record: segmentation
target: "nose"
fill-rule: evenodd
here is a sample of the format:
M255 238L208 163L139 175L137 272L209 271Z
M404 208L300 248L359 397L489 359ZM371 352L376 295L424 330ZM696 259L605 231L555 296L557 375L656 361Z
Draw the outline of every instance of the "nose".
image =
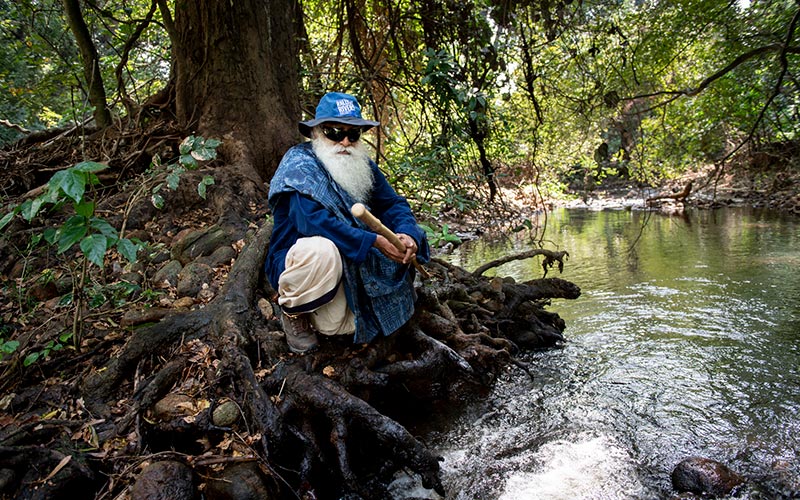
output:
M347 136L345 136L339 143L345 147L349 147L352 144Z

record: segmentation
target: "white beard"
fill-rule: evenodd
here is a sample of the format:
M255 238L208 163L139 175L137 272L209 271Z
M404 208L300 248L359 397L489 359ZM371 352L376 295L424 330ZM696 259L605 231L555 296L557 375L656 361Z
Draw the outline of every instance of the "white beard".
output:
M369 155L360 140L346 148L340 144L331 142L319 134L312 141L312 147L315 153L337 184L350 194L357 201L366 203L371 195L374 180L369 161ZM346 151L350 154L341 153Z

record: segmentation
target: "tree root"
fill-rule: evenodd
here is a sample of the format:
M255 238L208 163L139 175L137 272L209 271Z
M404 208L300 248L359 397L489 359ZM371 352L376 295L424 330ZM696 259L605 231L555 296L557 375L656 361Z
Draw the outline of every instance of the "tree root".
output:
M92 451L46 452L35 443L56 441L59 425L46 435L21 425L0 432L0 470L12 471L15 478L0 486L1 493L25 493L24 498L36 498L30 484L56 484L55 489L45 489L49 498L65 498L75 485L91 489L96 498L114 498L136 480L133 453L177 451L189 467L200 469L205 478L217 469L236 465L236 456L258 461L259 467L242 468L237 474L267 475L283 490L281 498L338 498L351 492L366 500L387 498L392 473L405 469L419 475L424 486L443 494L439 458L408 430L408 426L427 417L425 412L436 402L469 400L469 394L488 388L503 367L512 364L530 374L528 367L513 357L522 350L559 345L564 324L557 315L543 310L549 297L576 298L581 291L569 282L552 278L523 283L481 276L437 260L428 265L435 277L417 286L417 312L410 322L394 334L365 345L351 344L351 339L323 338L319 351L302 357L288 353L278 319L261 315L256 305L259 294L270 298L274 292L260 289L259 275L272 229L268 224L260 229L239 255L220 294L202 309L170 315L153 325L137 328L119 351L86 374L73 396L83 402L68 426L72 441L90 442ZM233 403L234 413L224 420L217 414L227 400ZM21 455L41 465L37 474L22 466ZM65 456L73 456L56 475L45 477ZM171 396L176 402L165 414L161 408ZM98 474L115 479L100 486ZM556 263L567 253L552 256Z

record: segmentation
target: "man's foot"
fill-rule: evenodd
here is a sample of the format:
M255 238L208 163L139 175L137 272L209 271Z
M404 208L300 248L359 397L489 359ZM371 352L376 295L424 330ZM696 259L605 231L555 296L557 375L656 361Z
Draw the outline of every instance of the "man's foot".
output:
M309 322L308 314L290 315L282 311L281 318L282 327L285 333L288 346L291 352L298 354L305 354L315 350L318 346L317 338Z

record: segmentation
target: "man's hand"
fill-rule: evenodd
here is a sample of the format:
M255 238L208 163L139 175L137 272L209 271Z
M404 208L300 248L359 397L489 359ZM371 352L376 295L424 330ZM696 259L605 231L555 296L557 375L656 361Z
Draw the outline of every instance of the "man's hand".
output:
M393 261L404 264L408 264L416 253L418 249L416 242L408 235L400 232L397 236L405 246L405 252L403 253L392 244L383 236L378 234L374 246L380 250L383 254Z

